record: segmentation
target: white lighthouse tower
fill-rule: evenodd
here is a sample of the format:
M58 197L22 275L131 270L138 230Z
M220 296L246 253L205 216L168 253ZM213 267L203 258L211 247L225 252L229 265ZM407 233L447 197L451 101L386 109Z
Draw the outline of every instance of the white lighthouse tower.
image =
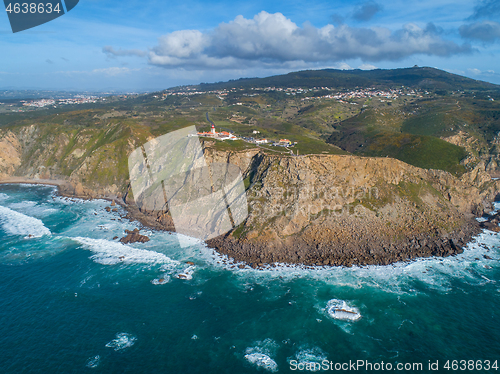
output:
M214 123L212 123L211 128L211 133L215 135L216 134L215 127Z

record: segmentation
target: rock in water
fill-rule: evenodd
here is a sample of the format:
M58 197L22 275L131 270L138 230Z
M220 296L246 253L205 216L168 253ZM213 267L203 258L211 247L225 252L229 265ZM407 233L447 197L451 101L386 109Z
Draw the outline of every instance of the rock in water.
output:
M144 243L149 241L150 240L147 236L139 234L139 229L135 228L133 231L127 230L124 231L128 234L126 236L121 238L120 241L121 242L125 244L133 243L137 242Z

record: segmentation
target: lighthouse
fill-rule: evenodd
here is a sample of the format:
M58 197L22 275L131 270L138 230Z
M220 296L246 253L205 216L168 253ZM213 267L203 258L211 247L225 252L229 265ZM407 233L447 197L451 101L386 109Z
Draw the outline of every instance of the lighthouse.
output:
M216 134L215 127L214 123L212 123L211 128L211 133L215 135Z

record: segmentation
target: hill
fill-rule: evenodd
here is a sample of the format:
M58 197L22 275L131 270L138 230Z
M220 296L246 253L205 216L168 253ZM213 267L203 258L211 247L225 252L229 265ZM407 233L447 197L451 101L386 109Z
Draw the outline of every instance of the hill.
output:
M262 78L244 78L227 82L209 83L203 83L192 87L204 90L214 90L232 88L242 88L246 89L254 87L300 87L304 88L323 87L331 87L349 89L360 87L381 87L385 88L404 85L410 87L418 87L426 89L447 90L500 90L500 86L493 84L461 76L430 67L411 67L413 68L362 70L340 70L332 69L299 71L286 74Z

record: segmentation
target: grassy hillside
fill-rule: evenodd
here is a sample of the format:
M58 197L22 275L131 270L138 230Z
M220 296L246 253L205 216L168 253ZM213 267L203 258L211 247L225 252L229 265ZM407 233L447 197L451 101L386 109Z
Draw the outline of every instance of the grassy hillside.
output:
M302 87L306 88L323 87L347 88L381 86L388 87L398 85L444 90L497 90L500 86L475 80L446 72L438 69L427 67L413 67L411 68L383 70L384 69L368 70L340 70L332 69L299 71L281 75L263 78L245 78L223 82L207 84L201 84L195 87L206 90L210 90L237 87L243 88L275 86L280 87Z
M34 110L23 107L21 101L0 111L0 128L20 132L27 127L36 125L39 140L29 145L23 167L28 168L41 161L45 168L67 175L84 166L91 179L105 183L127 179L126 157L131 150L150 139L193 124L200 130L206 131L211 127L206 114L219 130L230 131L240 137L266 138L274 142L284 137L297 143L291 150L263 145L260 149L275 154L352 154L370 156L393 157L416 166L446 170L458 175L465 171L463 159L471 155L487 160L499 158L500 130L500 91L497 86L448 73L436 69L415 67L406 69L363 71L359 70L341 71L332 69L296 72L262 79L247 79L193 87L135 96L115 96L98 103ZM258 147L250 142L216 141L212 146L227 150L242 150ZM219 89L239 86L223 93L193 92L194 89ZM266 87L317 87L305 90L266 89ZM375 87L368 96L363 90Z

